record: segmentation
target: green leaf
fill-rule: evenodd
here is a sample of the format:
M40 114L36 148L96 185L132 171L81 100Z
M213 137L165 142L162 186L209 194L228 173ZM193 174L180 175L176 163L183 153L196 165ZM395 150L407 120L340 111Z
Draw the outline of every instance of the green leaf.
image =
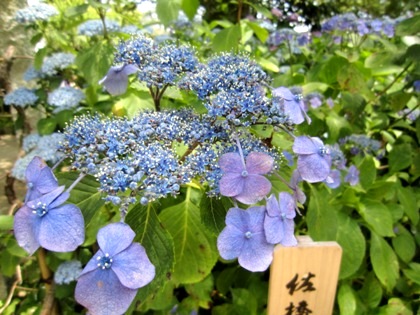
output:
M0 231L7 231L13 229L13 218L15 218L11 215L0 215Z
M263 28L258 24L254 22L248 21L250 20L245 20L245 21L251 29L252 29L254 33L262 43L265 43L269 35L269 32L264 28Z
M231 290L233 299L233 306L234 304L236 314L258 315L257 314L257 301L254 295L252 295L250 291L246 289L238 288L237 289L233 289Z
M419 221L419 210L417 204L416 196L411 187L400 187L397 192L397 195L400 203L404 209L405 212L413 224L413 225L417 225Z
M199 0L182 0L182 4L181 5L182 9L189 19L192 20L196 14L200 4Z
M360 174L359 177L360 183L363 188L367 190L372 186L376 179L376 167L372 157L368 155L366 155L359 167Z
M228 209L231 205L227 198L217 199L219 198L211 198L203 195L200 205L200 212L201 220L202 224L217 236L221 232L225 225L225 217Z
M167 26L178 18L179 10L181 9L181 5L180 1L176 0L157 0L156 5L156 12L160 21L166 26Z
M54 132L57 126L57 122L55 118L53 117L49 117L47 118L43 118L38 121L37 126L38 133L41 135L48 135Z
M336 230L336 235L334 240L339 243L343 250L342 260L340 272L340 280L351 276L359 269L365 256L366 246L366 241L358 223L349 216L339 212L337 218L337 227L325 226L324 229Z
M378 201L366 198L362 198L357 208L359 213L372 229L381 236L394 236L393 227L393 219L391 214L389 210L385 205Z
M303 94L307 94L313 92L324 92L328 89L328 85L324 83L320 82L310 82L302 86Z
M176 263L174 267L173 280L177 283L194 283L200 281L206 277L211 271L218 258L218 253L216 247L216 240L212 233L208 232L201 222L200 215L200 208L190 199L195 192L188 186L185 200L178 204L165 209L160 213L159 217L162 223L172 236L175 244L175 259Z
M150 110L154 110L155 108L153 100L150 93L141 91L135 92L134 90L130 90L126 95L115 103L113 107L113 113L120 113L121 110L124 115L126 115L131 118L137 115L139 111Z
M99 185L97 181L92 175L87 175L72 189L68 202L74 204L79 207L83 214L86 226L89 225L92 218L98 210L100 208L103 206L104 202L102 194L98 191ZM68 188L78 177L80 173L74 172L68 172L64 173L60 173L56 174L58 180L60 185L64 185Z
M378 315L413 315L413 311L410 308L410 307L405 304L401 299L397 298L392 298L388 300L388 305L384 306L379 309Z
M420 15L418 14L410 18L406 19L397 24L396 31L396 35L400 36L409 35L417 35L420 31Z
M217 33L213 39L213 41L212 45L215 52L228 51L237 50L239 42L241 38L241 29L239 25L233 25Z
M68 7L64 13L64 16L68 18L71 18L79 16L85 13L89 7L89 4L84 4L75 6L71 7Z
M173 240L169 232L162 224L157 214L156 203L150 203L145 206L138 204L128 212L125 222L130 225L136 234L135 242L136 241L143 245L150 260L155 267L156 275L152 282L145 287L140 289L136 297L141 301L145 301L147 297L159 291L168 279L170 279L173 268L175 257Z
M412 162L412 150L410 144L406 143L402 144L393 146L392 151L390 152L388 158L389 156L390 173L393 173L402 170L411 166Z
M212 301L211 296L212 290L213 292L213 288L214 282L213 277L211 274L208 276L203 280L197 283L185 285L185 289L192 299L196 300L198 306L202 308L207 309L210 307Z
M112 63L114 48L109 42L104 40L94 44L87 49L79 52L76 58L75 63L89 84L98 85L98 81L106 75Z
M381 237L374 232L372 232L370 252L371 262L375 273L382 285L385 286L388 291L390 291L394 288L399 277L399 267L398 260L396 255L389 244Z
M256 60L259 65L264 69L269 71L274 72L276 73L280 71L280 70L277 64L270 60L265 58L257 58Z
M416 246L414 238L410 233L403 225L400 224L396 227L397 231L396 234L398 235L392 239L392 244L395 252L404 262L409 263L414 257L416 250Z
M366 68L370 68L372 69L385 66L385 65L389 65L391 64L394 57L393 55L386 51L378 51L380 52L375 52L373 53L365 60L364 65Z
M331 111L327 117L326 119L326 123L328 127L329 131L329 140L335 142L340 138L347 134L351 131L351 127L347 119L343 117L336 114L335 112Z
M381 300L383 295L383 291L381 286L379 282L375 276L374 273L371 272L365 277L364 282L362 289L358 292L361 299L369 308L376 308L379 304Z
M337 297L339 307L340 311L340 314L350 315L354 315L357 314L357 302L356 295L351 286L347 284L344 284L339 287Z
M419 285L420 285L420 264L418 263L412 263L409 265L410 269L403 269L403 272L405 276L411 280Z
M332 56L334 57L329 58L327 62L323 65L319 74L319 78L324 81L324 83L331 85L332 84L337 82L337 78L338 74L344 67L345 70L349 66L349 62L345 58L337 56Z

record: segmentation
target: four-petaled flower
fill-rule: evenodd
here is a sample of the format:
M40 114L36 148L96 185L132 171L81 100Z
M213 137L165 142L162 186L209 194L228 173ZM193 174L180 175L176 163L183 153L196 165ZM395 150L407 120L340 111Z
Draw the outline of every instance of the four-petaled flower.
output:
M232 208L228 211L225 222L226 226L220 234L217 240L217 246L221 257L228 260L237 258L240 265L246 269L254 272L266 270L272 262L274 245L268 243L265 236L264 229L265 206L255 206L244 210L237 208Z
M271 184L269 180L262 175L269 173L273 168L274 161L272 157L262 152L252 152L247 155L245 162L239 153L227 153L221 156L219 160L219 164L223 172L223 175L219 182L220 192L223 196L232 197L245 204L253 204L259 201L271 191Z
M35 156L29 164L26 170L25 177L26 175L27 194L26 192L25 202L27 202L38 198L45 194L50 192L58 187L58 183L52 171L40 157Z
M285 114L289 117L290 121L295 124L301 124L305 119L310 125L311 119L306 113L304 106L303 99L302 95L295 95L288 89L284 87L279 87L272 90L272 95L276 98L280 98L284 103L284 110Z
M128 82L128 76L140 70L136 65L130 64L124 64L120 66L112 66L109 70L105 77L101 79L98 83L104 85L105 89L112 95L118 95L122 94L127 90Z
M81 212L79 208L72 204L63 204L69 197L69 192L64 192L64 186L60 186L49 192L35 199L29 201L15 214L14 223L14 231L18 244L30 254L32 254L40 247L53 251L60 252L69 252L74 250L84 242L84 220Z
M348 172L346 176L345 177L345 181L349 183L351 186L355 186L359 181L359 173L360 173L356 166L352 165L351 165L348 170Z
M293 196L285 192L281 192L279 195L279 199L278 201L273 193L267 200L266 209L267 211L265 216L264 225L265 234L267 242L272 244L276 244L280 243L284 246L297 246L297 241L294 235L294 222L293 220L296 214L295 209L296 205Z
M329 150L319 138L315 137L299 136L301 137L296 137L293 146L293 152L298 155L297 168L302 179L310 183L319 182L324 181L330 173L331 163L331 158Z
M100 229L97 235L98 244L100 249L88 263L79 277L75 291L75 296L77 301L88 309L90 314L112 315L123 314L129 307L136 295L138 289L146 285L153 280L155 273L155 268L151 263L143 247L138 243L132 243L135 236L134 232L126 223L112 223Z

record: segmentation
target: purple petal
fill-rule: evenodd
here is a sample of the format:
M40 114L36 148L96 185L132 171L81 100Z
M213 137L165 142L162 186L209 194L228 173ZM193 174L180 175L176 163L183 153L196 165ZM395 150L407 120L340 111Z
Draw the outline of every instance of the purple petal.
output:
M296 237L294 235L294 221L292 220L286 219L284 222L284 235L282 241L281 239L281 244L284 246L296 246L298 242L297 241Z
M259 152L251 152L246 158L246 170L247 170L249 174L266 174L270 172L273 168L274 160L272 157L265 153Z
M70 204L66 204L60 207L52 209L45 215L42 218L39 231L39 242L41 246L49 250L59 252L69 252L74 250L84 242L85 235L84 220L81 211L77 206Z
M98 263L98 257L101 257L105 256L105 253L100 250L98 250L89 261L84 268L79 276L79 277L96 269L99 268Z
M248 175L244 183L244 188L240 194L233 196L240 202L246 204L253 204L259 201L269 193L271 189L271 182L263 176L259 175Z
M284 225L283 218L279 216L272 217L267 215L265 216L264 225L264 229L265 233L266 241L271 244L276 244L280 243L284 236Z
M341 183L341 172L335 169L331 171L329 175L325 181L326 185L331 188L334 189L339 187Z
M289 101L294 100L294 94L288 89L284 87L279 87L275 89L273 89L272 94L275 97L279 97L281 98Z
M226 214L225 222L227 226L233 226L242 231L244 228L245 225L246 227L249 223L249 217L247 214L246 210L245 210L238 208L230 208L228 211L227 216Z
M41 171L37 180L37 189L43 194L47 193L53 190L57 187L58 187L58 182L51 169L48 166L41 170Z
M219 163L218 161L220 167L224 172L241 173L244 169L245 168L242 159L238 153L237 153L229 152L231 153L226 153L222 155L219 159Z
M112 269L116 274L123 285L128 288L133 289L137 289L146 285L153 280L155 273L155 268L150 261L143 246L137 243L134 243L123 251L113 257Z
M110 315L116 315L125 313L136 296L137 290L128 288L122 285L117 276L112 269L108 269L104 270L100 269L96 269L79 277L75 291L75 297L78 303L86 307L91 314Z
M26 182L28 183L32 182L36 182L42 169L43 169L48 166L47 165L40 157L37 156L36 155L28 165L25 172Z
M263 232L252 235L252 237L246 241L244 245L238 258L239 264L244 268L253 272L265 271L270 265L272 261L273 257L273 251L274 247L272 244L268 244L266 240Z
M271 194L266 203L266 208L267 212L270 217L277 217L281 215L280 210L279 204L274 194Z
M235 196L239 194L244 190L244 186L246 179L240 174L236 173L232 173L228 172L230 173L225 173L221 178L219 182L219 187L221 195L229 197L231 197Z
M293 196L286 192L280 192L279 197L279 204L281 215L288 219L292 219L294 218L296 214L295 210L296 206Z
M305 120L304 117L303 113L305 113L305 112L296 101L292 100L292 101L285 100L284 103L284 111L285 113L294 124L300 124Z
M103 79L99 81L99 85L100 84L104 85L105 89L112 95L118 95L123 94L127 90L128 82L128 75L135 73L139 69L135 65L114 66L110 68L107 74Z
M130 246L133 241L135 234L133 230L127 224L120 222L112 223L102 228L98 231L97 238L98 243L101 250L105 253L108 253L112 257L125 249Z
M25 198L25 202L41 197L42 194L45 194L53 190L58 187L58 182L50 168L49 168L41 158L36 156L29 164L26 170L26 179L28 190Z
M15 237L19 245L24 249L31 255L38 249L40 245L38 240L39 228L41 219L38 215L34 214L30 208L26 206L22 206L16 213L14 217L14 231Z
M219 235L217 241L217 247L222 258L228 260L234 259L238 257L241 251L243 246L246 239L243 231L239 230L237 227L232 225L233 226L226 226ZM239 210L242 211L244 210Z
M300 137L296 137L293 146L293 152L300 155L318 154L319 150L320 147L324 147L322 141L318 138L312 137L312 138L305 136L298 136Z
M310 155L302 155L298 157L297 165L299 172L304 180L310 183L320 182L326 179L330 172L330 164L328 160L321 156L317 154Z
M58 187L52 191L36 199L27 202L27 206L31 208L32 209L36 209L39 203L40 204L45 204L46 206L50 206L53 201L58 197L61 195L64 190L65 186L61 186L59 187Z
M359 181L359 170L355 167L357 166L351 165L348 170L348 172L345 178L345 181L349 183L352 186L356 185Z
M66 191L61 194L55 199L54 200L49 206L51 207L49 208L55 208L63 204L70 196L70 194Z

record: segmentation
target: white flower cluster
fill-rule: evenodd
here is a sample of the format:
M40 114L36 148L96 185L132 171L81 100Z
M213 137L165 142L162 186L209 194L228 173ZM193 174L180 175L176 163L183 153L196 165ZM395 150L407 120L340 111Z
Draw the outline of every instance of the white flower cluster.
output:
M11 106L11 105L20 107L25 108L28 106L35 105L38 99L38 97L34 92L33 90L27 88L21 87L5 95L4 100L4 104L7 105Z
M58 14L58 12L56 8L50 5L43 3L39 3L24 8L17 11L15 18L19 23L28 24L33 23L37 21L45 21L49 19L49 18Z

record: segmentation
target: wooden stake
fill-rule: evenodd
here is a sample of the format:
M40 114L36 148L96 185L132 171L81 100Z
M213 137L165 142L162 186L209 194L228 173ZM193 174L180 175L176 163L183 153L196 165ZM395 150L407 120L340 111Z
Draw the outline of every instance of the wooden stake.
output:
M295 247L285 247L277 245L274 252L274 257L270 272L268 307L268 315L331 315L333 308L339 272L342 253L341 247L335 242L313 242L309 236L298 236L298 245Z

